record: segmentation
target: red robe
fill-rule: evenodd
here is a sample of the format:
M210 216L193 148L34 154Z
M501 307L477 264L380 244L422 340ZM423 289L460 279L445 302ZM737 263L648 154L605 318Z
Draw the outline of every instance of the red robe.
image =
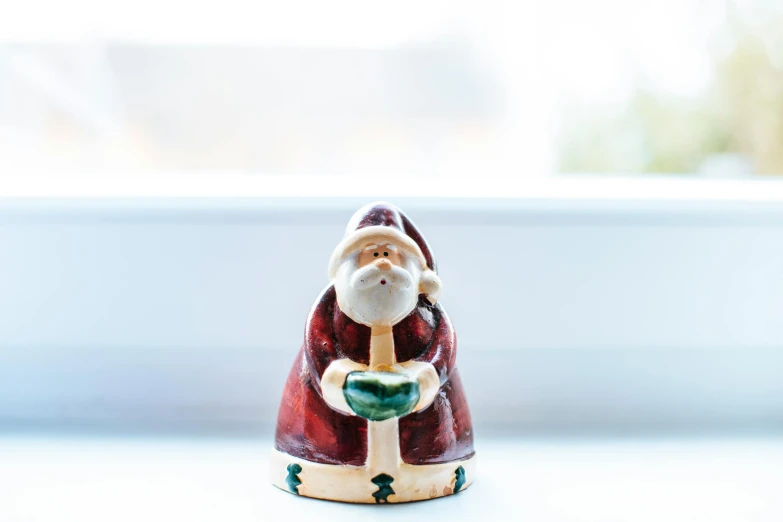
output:
M286 384L279 412L276 436L276 449L296 457L325 464L364 465L367 457L367 419L334 410L323 400L320 384L321 377L330 363L346 357L358 363L369 364L370 328L355 322L339 309L334 288L330 286L320 296L310 313L305 341L296 358ZM470 458L474 454L471 418L458 372L454 366L456 355L456 337L449 318L439 304L432 305L421 295L417 307L404 319L392 328L397 363L412 360L432 363L440 377L440 389L432 404L421 410L399 418L400 448L402 460L409 464L434 464Z

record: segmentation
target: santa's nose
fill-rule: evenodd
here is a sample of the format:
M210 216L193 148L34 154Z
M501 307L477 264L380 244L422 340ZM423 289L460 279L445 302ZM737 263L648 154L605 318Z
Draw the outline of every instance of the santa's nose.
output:
M376 266L380 269L385 271L389 270L392 266L392 263L387 259L381 259L376 262Z

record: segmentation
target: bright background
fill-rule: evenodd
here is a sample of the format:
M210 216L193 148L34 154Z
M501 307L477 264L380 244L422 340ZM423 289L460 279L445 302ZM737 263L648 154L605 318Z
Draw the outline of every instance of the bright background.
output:
M4 181L67 176L125 178L239 174L331 177L393 176L397 179L482 180L510 185L556 173L648 173L714 177L742 177L783 173L782 131L783 85L783 7L773 0L550 1L544 2L402 1L387 5L352 0L270 3L229 0L218 3L146 0L124 4L78 0L68 3L34 0L7 7L0 23L0 172Z
M326 283L326 263L352 212L371 200L392 200L412 216L432 246L445 286L443 299L459 336L459 365L471 406L483 473L473 494L406 510L406 518L425 513L457 519L511 517L533 520L730 520L778 522L783 509L774 488L783 480L783 320L783 5L772 0L553 0L545 2L442 1L118 2L32 0L2 7L0 28L0 520L262 520L269 514L345 520L352 507L306 503L264 487L265 463L285 377L301 342L307 310Z

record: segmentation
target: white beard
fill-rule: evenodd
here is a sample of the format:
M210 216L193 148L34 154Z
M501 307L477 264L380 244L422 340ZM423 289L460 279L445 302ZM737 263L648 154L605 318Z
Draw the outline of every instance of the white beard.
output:
M393 266L388 272L379 269L373 264L358 268L358 253L345 259L340 266L334 280L338 304L341 310L356 322L369 326L393 326L413 311L418 301L421 270L415 260L405 258L403 267ZM380 280L385 280L387 284L381 284Z

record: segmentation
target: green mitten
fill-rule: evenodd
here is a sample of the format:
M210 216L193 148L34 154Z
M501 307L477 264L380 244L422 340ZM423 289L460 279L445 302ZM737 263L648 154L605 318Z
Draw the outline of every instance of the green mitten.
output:
M420 397L419 385L417 381L411 380L407 375L388 372L368 372L353 372L348 374L343 390L347 403L356 414L369 420L376 421L385 420L397 416L409 414L418 402Z

